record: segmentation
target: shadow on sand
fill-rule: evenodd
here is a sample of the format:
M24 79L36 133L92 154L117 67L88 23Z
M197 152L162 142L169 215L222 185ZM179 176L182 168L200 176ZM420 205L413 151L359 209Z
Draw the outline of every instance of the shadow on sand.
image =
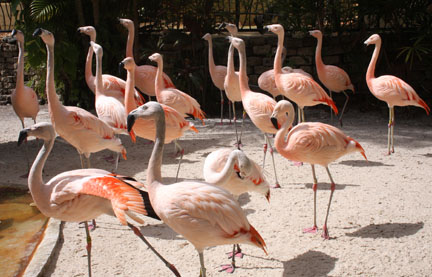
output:
M346 233L346 235L350 237L371 238L398 238L413 235L425 226L423 222L419 222L417 223L395 223L373 224L369 225L362 228L352 233Z
M283 276L321 276L325 276L334 269L337 259L326 254L318 251L309 250L309 251L294 258L294 259L284 262L283 263L284 271Z

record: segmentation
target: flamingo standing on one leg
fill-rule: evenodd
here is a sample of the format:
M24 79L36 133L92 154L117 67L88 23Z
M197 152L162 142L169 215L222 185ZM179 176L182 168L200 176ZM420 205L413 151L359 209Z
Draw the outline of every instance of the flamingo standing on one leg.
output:
M129 113L128 118L128 130L132 128L136 118L142 118L152 120L156 126L156 137L154 146L147 169L147 178L148 190L151 203L156 213L167 225L194 245L199 254L201 267L199 276L206 276L203 253L205 248L225 244L232 244L247 243L261 248L265 251L265 242L256 230L248 221L245 214L238 203L229 192L221 188L204 182L194 181L185 181L168 185L163 185L161 170L165 136L165 118L163 109L158 102L149 102Z
M375 69L381 46L381 38L377 33L371 36L364 42L366 45L375 44L375 48L366 74L366 81L369 89L374 96L379 99L386 102L389 108L388 140L388 155L394 152L394 106L407 106L411 105L423 108L429 116L430 109L428 105L422 100L411 86L399 78L391 75L384 75L377 78L375 76Z
M328 89L330 94L330 98L332 98L332 91L337 93L341 92L347 97L345 102L339 118L340 125L342 126L342 120L343 114L349 99L349 97L346 92L346 90L350 90L354 92L354 87L351 82L349 75L342 69L336 66L332 65L325 65L322 60L321 53L323 37L321 30L313 30L308 33L317 39L317 44L315 56L315 60L318 77L322 84ZM332 115L332 110L330 109L331 117Z
M176 88L166 88L162 77L163 73L163 59L162 55L158 53L154 53L148 58L152 61L157 62L157 72L155 80L155 84L156 98L159 103L164 104L173 108L185 117L189 117L196 118L200 119L204 126L205 113L201 110L200 105L194 98Z
M334 110L335 114L339 114L337 108L333 101L322 88L322 87L311 78L299 73L282 74L281 60L284 36L284 30L281 24L275 24L264 27L278 36L278 42L277 49L274 61L274 67L275 79L277 87L282 94L297 104L299 111L299 118L298 122L305 122L304 113L304 106L312 106L320 104L324 104L330 106Z
M103 214L116 216L121 224L129 226L165 264L176 276L180 276L175 267L164 259L147 241L136 227L127 221L126 216L139 223L144 223L135 213L151 217L160 220L151 206L147 192L136 188L136 186L144 186L129 177L119 176L100 169L82 169L63 172L55 176L44 184L42 173L45 163L53 147L56 135L53 126L49 123L42 122L22 130L19 135L18 146L29 136L33 136L45 140L43 145L31 168L28 179L29 190L38 209L46 216L69 222L86 222ZM88 272L91 277L91 238L86 225L88 261Z
M136 67L135 73L136 87L144 93L150 96L156 96L155 85L155 80L157 71L156 67L149 65L142 65ZM135 34L134 23L131 19L119 19L120 23L128 30L128 34L126 50L126 57L133 57L133 47ZM163 72L163 87L166 88L175 88L175 87L169 76Z
M220 90L221 102L221 121L220 123L222 126L223 122L223 113L224 97L223 93L224 89L224 83L225 77L227 74L227 67L225 66L219 65L215 65L213 55L212 37L211 34L207 33L201 38L208 42L208 58L209 70L212 81L215 86Z
M52 33L39 27L33 34L35 36L40 36L46 45L47 51L47 63L46 92L48 101L48 105L51 121L57 133L68 142L75 147L80 155L82 169L85 167L83 162L82 155L86 156L87 162L87 167L91 167L89 158L91 153L97 152L105 149L109 149L118 153L122 153L126 160L126 151L119 138L115 137L114 130L104 122L92 114L87 111L77 107L67 106L63 106L56 94L54 79L54 46L55 40Z
M16 86L11 95L11 100L13 108L16 114L19 118L21 122L23 129L25 126L24 119L29 117L33 119L34 123L36 123L36 118L39 111L39 105L37 96L34 90L24 84L24 34L19 30L13 29L10 36L17 38L19 54L18 55L17 67ZM27 145L25 146L25 152L27 163L28 173L30 169L30 164L29 160L28 155Z
M331 191L325 221L323 227L322 238L329 239L327 224L328 217L333 194L335 189L335 184L328 168L329 163L351 152L360 152L364 157L367 160L364 150L358 142L346 135L339 129L333 126L327 124L315 122L301 123L291 129L295 114L293 106L289 101L281 100L275 107L272 117L272 121L275 126L280 126L278 118L282 115L286 117L286 121L282 125L276 135L275 140L275 146L278 152L286 158L293 161L310 163L312 167L314 199L314 227L303 230L306 232L317 232L316 217L316 202L317 180L315 173L315 164L325 167L331 182Z
M106 74L102 74L102 84L106 95L114 97L124 105L124 99L126 82L120 78L112 75ZM95 82L95 77L92 72L92 62L94 50L90 44L86 59L85 70L85 79L88 86L94 94L96 85ZM96 29L92 26L78 27L78 32L89 36L91 42L96 42ZM145 100L142 94L141 94L135 89L134 98L138 106L144 104Z
M206 182L226 189L238 199L239 196L244 193L254 191L263 194L269 202L270 198L270 192L269 185L264 175L261 167L247 156L243 151L237 149L221 148L209 154L205 160L203 170L203 175ZM243 254L239 245L235 245L234 244L230 257L234 260L234 256L242 258ZM232 270L232 266L227 268L228 272ZM237 246L237 250L234 249Z
M264 72L259 76L258 80L258 84L259 88L271 94L276 101L276 96L282 95L282 94L278 89L275 82L274 69L271 69ZM301 69L294 69L288 66L284 66L286 67L282 67L282 74L296 73L300 73L312 78L312 76L308 73ZM287 48L283 47L282 54L281 63L285 60L286 54L286 49Z
M240 61L240 73L239 77L242 100L243 106L248 115L257 128L259 128L264 134L265 139L264 150L263 169L265 163L265 159L268 143L270 146L270 153L272 157L273 166L275 178L275 188L280 187L277 176L273 153L273 149L267 134L274 134L278 131L272 124L270 117L277 102L272 98L264 94L251 91L248 84L248 79L246 71L246 57L244 41L238 38L230 37L231 44L238 50Z
M174 109L166 105L162 105L166 119L166 127L165 144L174 141L177 152L175 155L180 154L179 162L176 177L177 180L184 151L184 149L178 144L177 139L181 137L186 130L192 130L197 133L198 131L190 121L186 121L182 115ZM128 113L137 108L136 104L133 100L133 90L135 82L135 74L134 72L136 65L132 57L127 57L120 64L120 66L127 70L126 93L126 97L125 101L126 107L126 112ZM148 120L139 119L134 125L133 131L137 136L154 141L155 139L156 129L154 124L152 121Z

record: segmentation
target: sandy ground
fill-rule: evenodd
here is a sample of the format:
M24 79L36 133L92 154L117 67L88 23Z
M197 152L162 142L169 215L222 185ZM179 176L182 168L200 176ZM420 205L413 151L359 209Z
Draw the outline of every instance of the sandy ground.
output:
M344 129L345 133L358 140L365 149L369 162L365 161L359 153L350 154L331 164L330 169L337 184L329 220L330 240L324 241L319 234L304 234L301 229L312 226L313 199L311 170L309 164L298 167L276 154L278 177L283 188L271 191L271 202L267 203L264 197L254 194L240 196L240 202L250 221L265 239L270 254L266 255L259 249L244 244L245 257L237 261L238 267L233 276L430 276L432 272L432 227L431 223L432 189L430 184L432 164L432 122L430 117L420 114L417 121L405 115L406 108L397 108L395 134L396 154L386 157L387 114L384 106L381 111L370 114L350 110L346 115ZM116 219L108 216L102 216L97 220L98 228L92 232L93 244L93 276L170 276L170 272L140 240L126 227L120 225ZM202 179L202 168L205 157L212 151L219 148L233 145L235 136L231 125L218 126L215 120L210 120L205 127L197 124L200 134L189 133L180 141L186 151L180 175L181 179ZM193 246L162 223L152 219L146 219L146 224L140 227L143 234L170 262L174 263L183 276L199 276L199 258ZM26 170L24 148L15 146L21 125L10 107L0 107L1 130L0 135L0 155L1 183L11 185L26 185L26 180L20 177ZM51 276L87 276L87 265L84 230L76 223L67 223L64 230L64 243L50 267ZM118 172L144 181L148 161L152 145L145 145L144 140L140 140L134 145L125 136L123 140L128 152L128 160L120 162ZM80 167L79 158L74 148L58 138L45 167L45 181L61 172ZM228 273L218 273L219 266L229 262L225 253L231 250L231 245L209 248L204 253L208 276L226 276ZM243 140L245 153L261 164L263 137L255 127L248 122ZM329 196L329 180L323 168L318 167L318 226L322 227ZM165 183L174 183L177 160L171 156L174 146L170 144L166 146L162 171ZM306 110L306 118L310 121L327 121L329 117L328 110L312 108ZM92 155L92 166L110 170L114 166L103 159L109 152L105 151ZM28 141L29 158L33 160L38 150L38 141ZM273 183L273 174L270 164L271 160L267 158L266 168L268 180ZM45 105L38 116L38 121L49 120Z

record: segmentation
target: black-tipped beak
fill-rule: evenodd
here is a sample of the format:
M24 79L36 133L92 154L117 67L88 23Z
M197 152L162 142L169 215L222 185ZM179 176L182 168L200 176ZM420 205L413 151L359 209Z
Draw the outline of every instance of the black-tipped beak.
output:
M135 124L136 118L134 114L129 114L127 118L127 126L128 132L131 132L132 129L134 124Z
M40 36L42 32L42 29L41 28L37 28L33 33L34 38L36 36Z
M17 33L16 29L13 29L11 33L11 36L15 36Z
M240 172L236 171L237 176L242 180L245 178L241 176Z
M263 27L259 29L260 34L265 34L263 33L269 32L269 28L267 26L263 26Z
M265 196L268 202L270 202L270 190L268 190Z
M223 22L218 26L217 30L220 31L224 28L225 28L226 24L227 23Z
M270 118L270 119L274 127L278 130L279 130L279 128L277 118L273 117Z
M19 146L25 141L26 141L28 134L28 129L24 129L20 131L18 141L18 146Z
M124 69L124 63L122 62L120 62L118 66L118 73L121 74L122 74L122 73Z

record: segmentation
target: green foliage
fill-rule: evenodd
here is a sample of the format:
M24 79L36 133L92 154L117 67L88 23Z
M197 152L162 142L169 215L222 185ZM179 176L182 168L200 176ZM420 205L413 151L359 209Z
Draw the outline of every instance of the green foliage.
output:
M49 21L55 17L63 13L64 13L64 8L66 5L65 1L61 1L39 0L35 0L30 3L30 13L35 22L41 23Z
M420 36L410 40L415 42L412 45L406 46L400 48L400 51L397 56L398 58L402 56L404 56L404 62L409 64L409 68L412 69L414 61L417 59L418 61L422 61L424 57L427 57L431 52L431 46L430 42L425 41L427 40L425 36Z

